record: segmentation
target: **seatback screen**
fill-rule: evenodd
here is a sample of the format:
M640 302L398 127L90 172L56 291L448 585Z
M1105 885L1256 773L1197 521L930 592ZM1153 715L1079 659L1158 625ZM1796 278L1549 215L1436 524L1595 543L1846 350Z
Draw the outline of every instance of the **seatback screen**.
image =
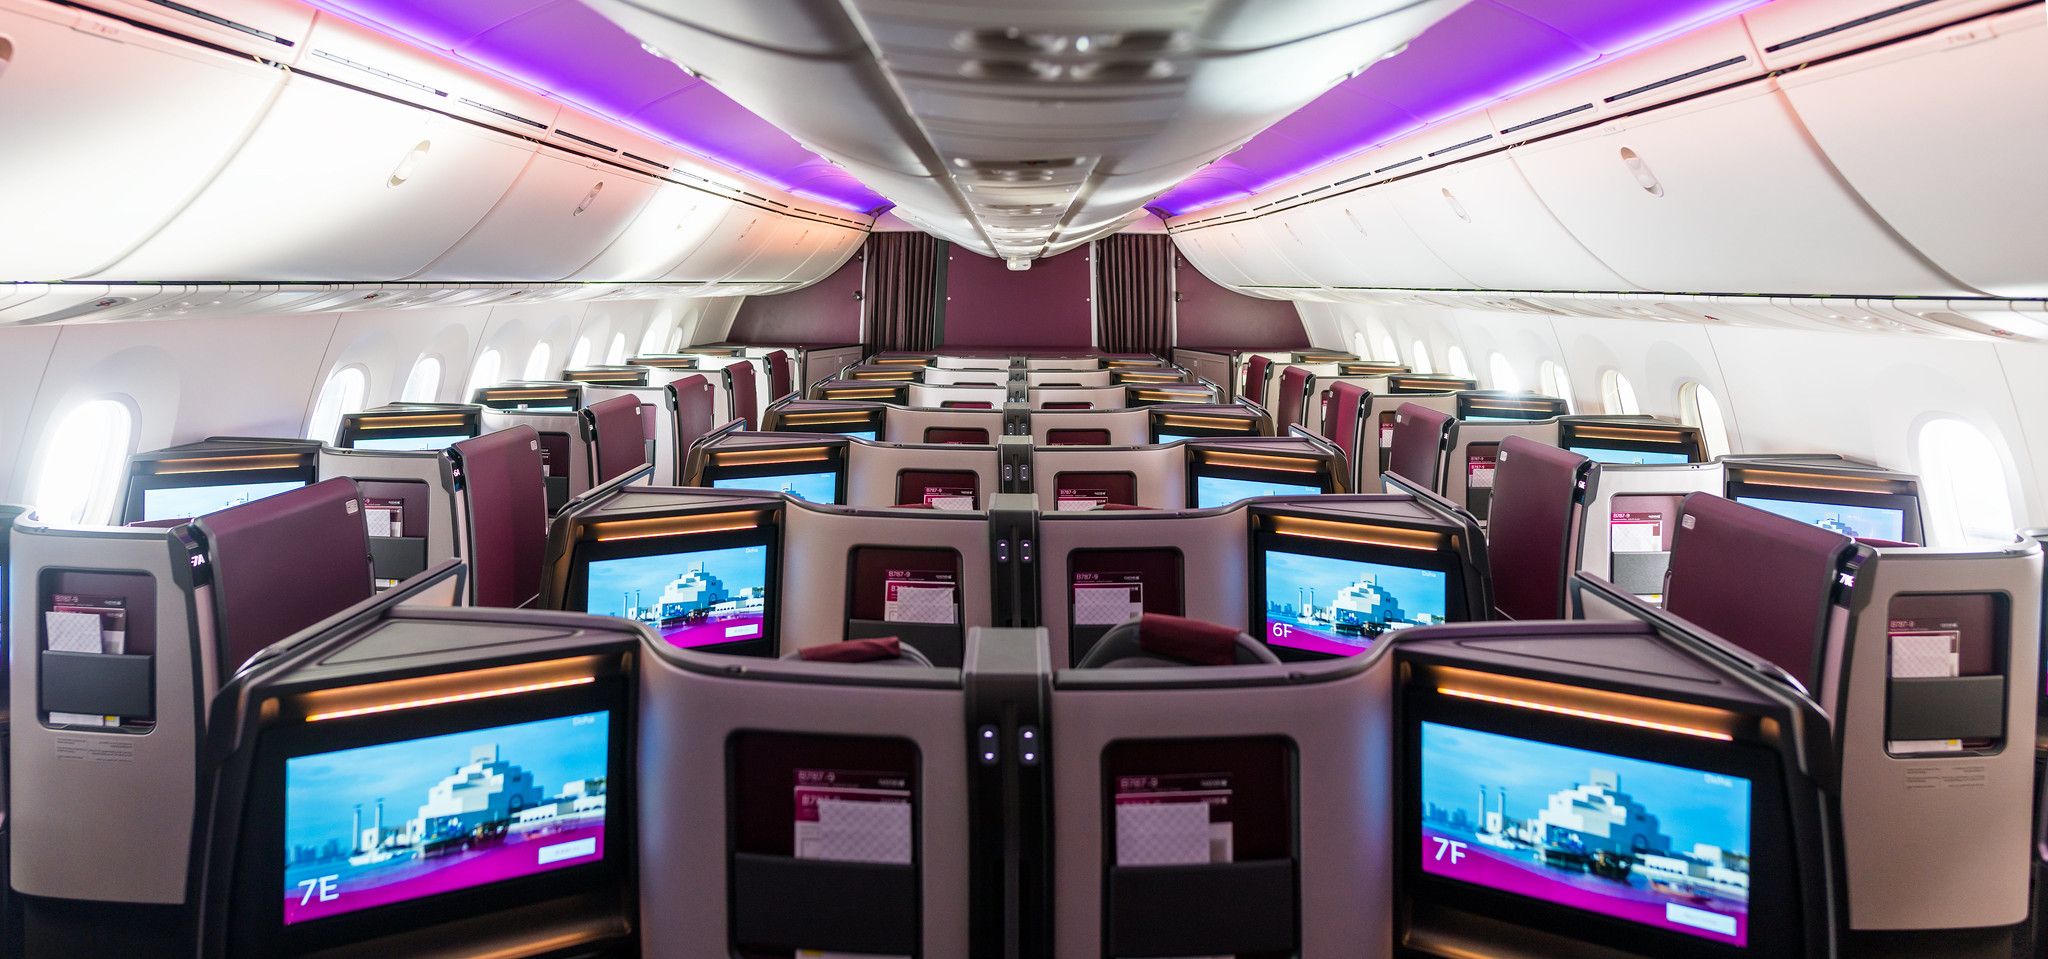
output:
M353 439L349 444L350 448L358 450L398 451L436 451L444 449L453 444L471 438L466 434L445 434L401 437L362 437Z
M676 647L688 648L760 639L764 634L768 601L769 548L755 545L592 560L588 564L585 612L632 619L644 624Z
M143 522L199 517L304 486L301 480L153 488L143 490L143 514L141 518Z
M1423 873L1737 947L1748 945L1752 781L1742 777L1427 721L1420 723L1420 865Z
M832 471L772 475L715 477L710 484L712 488L755 490L786 493L797 499L812 503L834 504L838 502L838 474Z
M1224 506L1252 497L1289 495L1313 495L1323 492L1321 484L1286 483L1275 480L1198 475L1195 479L1195 497L1194 508L1200 509Z
M1594 462L1631 465L1654 465L1683 464L1691 462L1691 458L1685 452L1622 449L1588 446L1571 446L1569 451L1586 457Z
M1906 538L1904 509L1738 496L1735 502L1753 507L1806 524L1830 530L1852 538L1870 538L1898 542Z
M1381 635L1404 628L1445 622L1447 616L1449 572L1270 549L1264 552L1265 641L1272 645L1334 655L1356 655L1368 651Z
M611 713L600 711L302 756L285 760L283 923L291 925L604 860Z

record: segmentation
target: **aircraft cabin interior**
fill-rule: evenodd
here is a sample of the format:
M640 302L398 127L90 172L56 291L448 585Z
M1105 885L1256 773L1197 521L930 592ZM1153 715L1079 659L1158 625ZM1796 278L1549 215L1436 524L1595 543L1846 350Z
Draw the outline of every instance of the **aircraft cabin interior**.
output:
M2007 0L0 0L0 959L2048 959L2048 668L2043 658L2048 463L2048 5Z

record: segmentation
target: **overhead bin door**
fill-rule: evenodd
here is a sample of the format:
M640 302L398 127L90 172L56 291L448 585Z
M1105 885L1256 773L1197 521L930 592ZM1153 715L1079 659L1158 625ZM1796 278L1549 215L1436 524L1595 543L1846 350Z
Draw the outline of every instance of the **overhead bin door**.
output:
M1769 80L1757 80L1724 92L1634 116L1619 116L1600 126L1514 149L1513 156L1544 202L1586 247L1635 285L1662 291L1812 294L1847 291L1880 295L1921 295L1965 292L1899 241L1843 184L1809 142L1787 103Z
M716 282L727 278L748 279L735 273L756 254L774 231L772 224L775 214L762 208L735 201L721 201L724 205L724 214L708 240L691 253L663 279L696 282Z
M1370 188L1301 206L1282 214L1296 224L1296 229L1311 238L1304 266L1319 283L1332 286L1432 289L1470 288L1473 284L1448 266L1425 246L1394 209L1387 193Z
M1790 73L1779 80L1799 119L1850 186L1914 247L1968 285L2000 297L2048 297L2048 190L2042 189L2042 164L2048 157L2048 110L2039 99L2048 88L2048 24L2035 6L1952 28L1872 52Z
M607 248L569 278L575 280L652 281L663 277L708 240L722 218L726 201L698 188L664 182L625 231Z
M1220 285L1231 287L1258 285L1259 281L1248 275L1233 256L1240 246L1233 236L1240 224L1192 230L1174 234L1175 241L1183 257L1190 262L1205 276Z
M533 156L511 190L470 234L417 278L456 281L550 281L565 278L608 247L632 222L656 192L653 178L542 145Z
M0 0L0 138L0 207L7 225L0 229L0 281L60 280L90 274L139 244L198 191L254 125L285 78L285 72L77 10L44 3Z
M534 150L534 144L479 126L305 75L293 75L260 127L218 177L165 228L103 275L107 278L310 281L395 280L415 275L468 234L508 190Z
M1486 115L1475 114L1420 135L1408 143L1425 164L1471 155L1475 158L1372 189L1386 191L1396 212L1431 251L1454 271L1486 290L1626 290L1632 287L1563 228L1504 154L1479 155L1495 147Z

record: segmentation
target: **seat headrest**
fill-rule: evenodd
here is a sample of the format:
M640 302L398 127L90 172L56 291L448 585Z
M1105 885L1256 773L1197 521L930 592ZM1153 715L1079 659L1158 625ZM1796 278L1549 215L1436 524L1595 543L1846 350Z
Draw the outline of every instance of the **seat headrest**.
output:
M913 646L903 642L897 637L890 636L846 641L802 648L782 658L814 662L857 663L879 663L929 667L933 665L929 659Z
M1112 628L1088 652L1075 668L1106 668L1235 665L1279 662L1276 656L1262 644L1233 627L1167 614L1147 613Z

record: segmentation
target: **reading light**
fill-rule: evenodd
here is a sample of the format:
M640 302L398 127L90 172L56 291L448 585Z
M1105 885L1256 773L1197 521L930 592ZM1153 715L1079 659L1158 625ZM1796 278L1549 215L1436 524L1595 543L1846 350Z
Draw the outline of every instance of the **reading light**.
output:
M595 677L586 675L566 679L474 691L311 714L306 717L306 722L313 722L385 713L409 709L434 706L583 685L595 682Z
M1720 741L1732 741L1734 737L1725 733L1558 705L1495 695L1457 688L1439 686L1436 691L1442 695L1566 716Z

